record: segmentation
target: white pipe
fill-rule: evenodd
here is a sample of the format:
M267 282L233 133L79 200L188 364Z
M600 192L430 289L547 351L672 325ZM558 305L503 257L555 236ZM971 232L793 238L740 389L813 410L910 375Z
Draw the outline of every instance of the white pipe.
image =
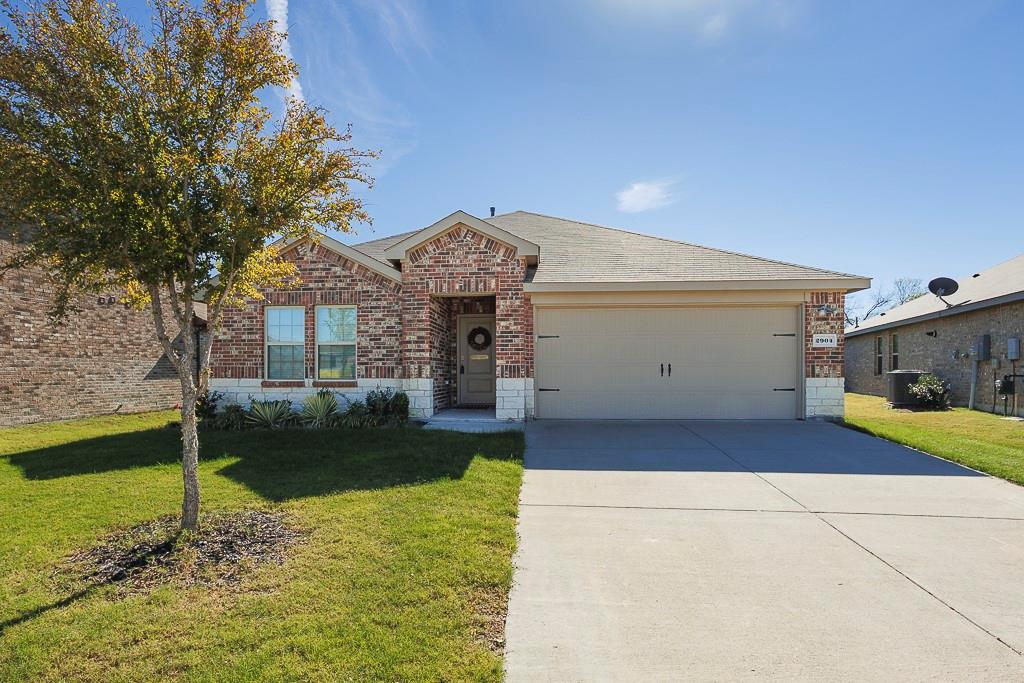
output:
M974 409L975 403L975 396L977 384L979 365L979 361L976 355L972 359L973 361L970 392L968 406L969 409Z

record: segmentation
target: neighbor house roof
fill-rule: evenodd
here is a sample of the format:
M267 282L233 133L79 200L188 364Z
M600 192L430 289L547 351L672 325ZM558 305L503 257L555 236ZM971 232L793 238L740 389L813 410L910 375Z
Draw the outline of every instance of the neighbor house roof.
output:
M990 268L958 280L959 288L955 294L943 297L950 306L932 294L927 294L862 322L857 327L847 329L846 335L851 336L878 331L906 324L955 315L1011 302L1024 300L1024 254Z
M869 280L864 277L788 263L571 220L522 211L517 211L484 219L474 219L479 227L493 226L496 236L511 235L539 248L538 266L528 277L527 290L565 289L674 288L686 285L696 288L717 288L728 282L733 288L780 287L805 288L826 287L853 290L869 287ZM419 243L416 230L351 246L381 263L389 263L403 247Z

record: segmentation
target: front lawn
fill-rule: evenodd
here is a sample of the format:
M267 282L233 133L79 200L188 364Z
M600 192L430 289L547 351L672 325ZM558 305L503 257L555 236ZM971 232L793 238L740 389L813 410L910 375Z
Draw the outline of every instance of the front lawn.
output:
M364 430L204 432L200 476L206 510L253 508L279 511L310 534L281 565L262 565L233 589L165 586L125 597L109 586L71 597L51 573L71 552L90 546L108 532L180 511L179 435L169 412L0 429L0 680L186 681L327 680L493 680L501 677L500 634L510 580L523 445L521 434L467 435L414 429Z
M1003 420L997 415L960 408L949 411L913 411L888 409L884 398L873 396L848 393L846 397L846 422L855 427L876 435L1020 484L1024 484L1024 422Z

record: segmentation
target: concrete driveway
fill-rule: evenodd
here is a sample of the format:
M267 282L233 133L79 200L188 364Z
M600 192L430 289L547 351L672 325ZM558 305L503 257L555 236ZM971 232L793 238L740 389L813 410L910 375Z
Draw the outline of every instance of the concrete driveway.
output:
M526 473L521 496L518 551L507 625L506 673L509 681L796 680L1024 680L1024 488L835 425L797 422L536 422L527 427Z

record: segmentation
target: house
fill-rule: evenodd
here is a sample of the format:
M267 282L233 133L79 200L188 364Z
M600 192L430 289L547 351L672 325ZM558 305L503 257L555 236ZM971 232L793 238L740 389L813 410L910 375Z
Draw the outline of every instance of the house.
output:
M960 279L957 293L941 298L928 294L873 317L846 331L847 341L845 359L847 388L851 391L882 396L886 394L886 372L898 369L915 369L931 372L950 384L953 404L965 406L971 404L971 386L977 360L973 407L1003 413L1004 399L996 390L995 382L1004 376L1024 372L1024 367L1013 356L1019 356L1019 340L1024 337L1024 254L986 270ZM1024 403L1008 395L1006 411L1016 406L1018 414L1024 413ZM988 359L983 348L979 359L977 344L984 335L988 336ZM1013 339L1018 340L1016 354L1011 348ZM1022 382L1018 377L1015 388Z
M244 405L250 397L300 399L325 386L354 399L378 385L407 391L414 417L426 417L453 406L494 406L498 419L551 418L837 418L843 416L843 309L845 293L869 287L867 278L781 262L522 211L480 219L459 210L426 228L350 246L330 238L279 244L285 257L295 262L302 280L298 289L267 290L264 298L226 312L212 349L212 387Z
M0 426L171 408L182 399L179 379L158 341L150 311L137 311L123 304L116 289L81 298L76 303L77 309L65 323L55 325L47 317L54 289L44 270L32 267L6 272L0 280ZM0 237L0 261L15 248L8 239Z

